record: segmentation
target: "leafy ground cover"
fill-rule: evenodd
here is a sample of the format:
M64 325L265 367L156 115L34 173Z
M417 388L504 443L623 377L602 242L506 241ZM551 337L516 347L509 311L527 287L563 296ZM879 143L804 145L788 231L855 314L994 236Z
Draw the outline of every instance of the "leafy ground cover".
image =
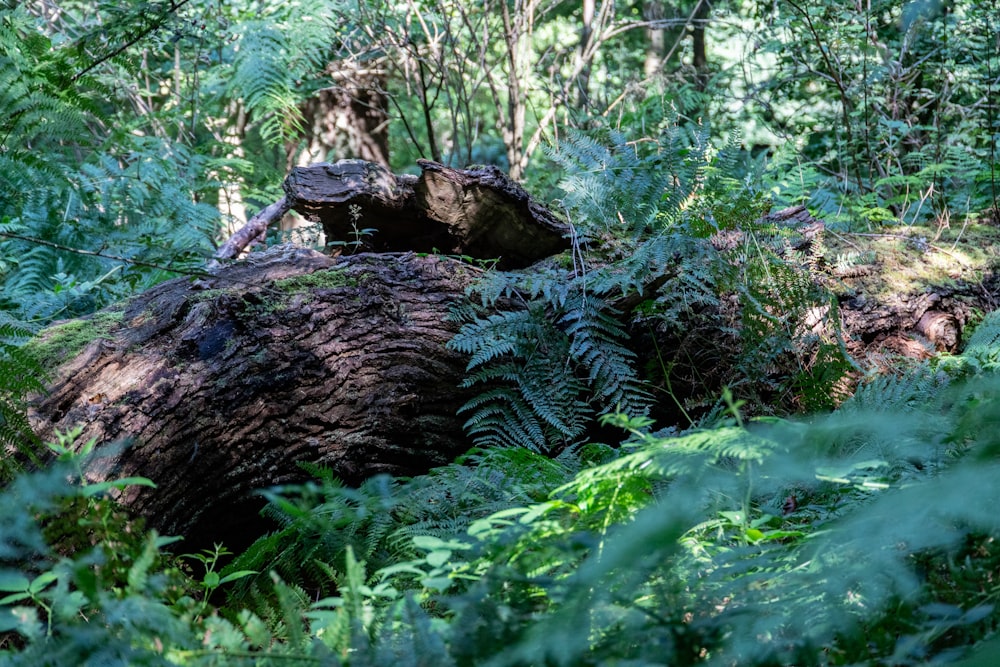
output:
M881 301L890 295L937 287L948 287L960 282L979 283L989 279L1000 262L1000 229L987 218L977 219L961 226L931 229L925 226L880 226L877 231L832 233L825 238L826 256L832 279L828 286L835 292L864 294Z
M883 358L880 376L846 353L833 305L853 296L876 300L945 287L980 290L985 306L994 306L998 219L995 3L876 0L848 5L821 0L604 4L589 17L580 4L416 2L213 3L202 0L80 3L68 0L0 9L0 443L28 457L39 452L23 418L23 396L40 388L41 367L22 343L56 318L86 314L180 272L198 273L224 231L254 207L275 200L286 165L341 154L308 128L336 110L328 95L333 71L380 94L363 105L377 116L379 157L402 169L417 157L500 163L567 214L579 234L573 252L529 273L491 272L455 315L464 327L451 346L470 355L469 385L485 391L463 411L480 446L453 464L412 479L376 478L353 490L317 468L313 484L265 491L276 530L237 555L224 549L185 555L183 542L148 531L107 498L113 486L88 485L80 473L95 445L65 437L48 446L56 464L29 474L5 466L0 508L0 665L797 665L997 663L998 456L1000 320L985 307L967 317L964 345L919 363ZM803 203L827 228L804 252L789 252L792 240L756 224L767 209ZM710 242L719 232L742 234L740 243L721 251ZM603 414L606 443L590 442L588 423ZM99 331L66 327L66 349ZM725 334L706 348L705 330ZM647 358L628 344L647 340Z
M344 488L320 469L316 484L269 491L269 512L282 526L220 569L222 551L177 557L178 547L120 515L96 490L79 481L77 460L62 443L62 467L18 478L0 497L4 559L0 621L7 637L0 664L488 664L924 664L956 657L995 628L996 568L996 422L1000 417L996 369L1000 353L1000 317L989 315L960 355L940 358L899 376L874 378L833 413L806 418L745 420L735 402L718 422L675 435L657 434L650 422L618 415L607 418L628 436L620 448L591 444L552 460L522 449L492 449L414 479L375 478L359 489Z

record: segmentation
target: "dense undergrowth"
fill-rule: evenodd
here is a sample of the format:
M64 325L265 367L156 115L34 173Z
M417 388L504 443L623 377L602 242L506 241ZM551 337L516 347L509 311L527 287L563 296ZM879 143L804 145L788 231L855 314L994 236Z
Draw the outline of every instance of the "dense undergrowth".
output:
M628 436L619 448L588 444L552 460L522 449L490 449L415 479L375 478L358 489L346 489L321 470L315 484L270 490L268 512L283 526L219 570L218 552L176 557L178 548L120 514L98 489L79 482L80 457L63 441L59 466L15 479L1 496L0 628L6 633L0 665L453 664L457 665L602 664L922 664L955 656L995 628L997 545L997 423L1000 418L1000 316L989 315L960 355L938 359L899 376L873 378L835 412L801 419L744 419L736 402L714 423L676 435L660 435L642 418L607 417Z
M0 503L0 665L770 665L929 664L957 660L983 641L967 664L996 664L1000 486L1000 315L986 315L961 352L876 378L844 353L835 298L816 279L817 270L860 265L873 259L842 239L901 225L917 251L905 274L930 268L929 245L954 235L945 262L974 221L998 220L995 2L878 1L850 6L818 0L718 3L705 24L676 23L677 40L655 77L633 80L650 53L624 22L605 22L603 54L576 71L579 3L553 3L554 12L536 16L517 3L505 26L494 3L402 3L151 2L29 3L0 10L0 441L4 449ZM452 464L411 479L374 478L354 490L319 468L311 484L263 490L276 529L244 551L185 554L183 541L153 533L114 504L108 492L142 479L87 485L81 471L100 448L67 435L48 445L56 462L31 474L11 465L39 455L22 409L45 368L21 344L53 319L86 314L178 273L199 273L233 208L268 204L302 144L307 103L330 84L330 63L368 59L385 53L402 78L386 81L397 168L431 155L487 159L499 144L551 133L559 138L523 174L533 191L553 194L573 227L573 251L523 272L489 272L453 314L462 327L450 347L469 355L468 386L484 390L463 409L477 447ZM767 221L768 208L803 202L826 223L828 234L801 246L795 231ZM530 117L520 136L503 110L573 107L551 92L559 79L586 110L551 122ZM681 41L709 25L709 42L745 44L745 54L720 54L690 70ZM469 45L500 29L518 49L482 48L476 76L468 76ZM677 343L706 330L724 334L691 359ZM971 279L996 269L987 251ZM588 441L599 418L608 442ZM480 135L480 127L505 129L504 140ZM534 35L508 33L538 20Z
M955 658L996 628L997 505L995 424L1000 420L1000 315L987 315L960 355L942 357L895 375L867 378L846 401L842 380L857 368L845 356L836 326L836 302L809 277L818 255L789 252L788 231L764 220L768 199L737 177L739 147L712 148L700 128L664 112L654 134L641 140L608 126L566 140L553 158L566 164L563 204L573 219L578 239L571 254L529 272L489 273L454 315L465 324L451 345L470 355L470 385L483 384L485 393L468 405L470 432L482 445L451 465L412 479L373 478L355 490L341 485L329 470L313 469L315 483L264 491L278 528L237 555L224 549L185 555L182 542L147 531L106 498L107 491L140 479L93 487L81 480L93 443L74 443L72 433L50 446L60 460L45 471L15 476L0 498L0 665L604 665L759 665L918 664ZM654 424L647 416L658 402L678 399L644 376L630 347L623 298L642 295L631 307L647 329L665 331L691 321L730 327L732 382L686 426ZM623 435L601 445L581 438L596 415ZM760 407L777 395L805 414L796 418L764 417ZM728 249L710 243L725 231L742 240ZM799 326L817 308L825 327ZM727 316L723 302L740 305Z
M788 232L764 220L769 199L734 175L739 163L736 141L717 151L697 126L664 112L654 133L641 140L608 126L568 139L553 158L566 164L563 204L573 219L578 239L571 254L529 272L488 274L454 315L465 324L451 345L470 355L470 386L482 383L486 392L468 405L470 433L482 444L457 462L414 479L373 478L357 489L341 486L330 471L314 468L315 483L267 490L267 513L279 527L238 555L217 549L185 556L182 542L147 531L105 497L112 488L147 480L88 486L81 473L95 444L74 443L72 433L50 445L60 460L45 471L13 477L0 499L0 665L604 665L825 665L878 663L913 665L956 658L996 628L997 505L995 425L1000 421L1000 315L986 315L960 356L944 356L897 375L866 378L846 401L841 380L857 369L842 351L834 300L808 276L818 256L789 252ZM623 302L636 293L643 297L631 307L647 329L667 331L691 321L732 327L731 384L687 426L654 424L647 416L658 402L677 398L643 376L629 342ZM778 396L805 412L798 418L760 417L767 398ZM581 438L596 415L623 435L601 445ZM739 232L740 244L720 248L710 242L723 232ZM799 326L819 308L824 327ZM29 362L12 355L8 367Z

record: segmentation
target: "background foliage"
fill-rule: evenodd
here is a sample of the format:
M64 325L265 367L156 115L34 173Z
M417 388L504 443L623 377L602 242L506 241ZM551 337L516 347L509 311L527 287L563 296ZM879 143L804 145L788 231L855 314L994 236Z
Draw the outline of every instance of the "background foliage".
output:
M209 0L41 1L0 6L0 439L7 482L0 504L0 665L455 664L923 664L954 659L995 630L997 351L1000 321L988 314L959 356L944 356L892 376L866 378L848 399L843 378L863 373L843 352L835 301L808 277L822 260L822 237L802 256L764 216L771 206L806 202L834 234L919 226L927 237L999 218L997 176L1000 68L996 2L922 0L596 2L409 0L222 3ZM451 465L414 479L377 478L351 490L320 469L313 484L265 492L275 530L242 553L188 553L117 510L107 492L137 479L95 489L79 475L92 444L66 436L49 446L56 465L21 475L14 464L42 453L25 426L22 398L39 387L42 370L21 345L53 319L84 315L173 275L198 274L217 243L279 193L290 165L355 156L380 161L399 171L425 156L452 164L497 163L563 211L574 228L573 251L526 272L489 272L454 312L463 327L450 345L470 356L467 384L485 389L463 409L479 447ZM688 360L656 346L705 328L726 333L723 342ZM584 438L602 414L608 446ZM706 373L683 395L676 382L692 370ZM648 415L671 415L661 431ZM739 244L712 242L739 231Z

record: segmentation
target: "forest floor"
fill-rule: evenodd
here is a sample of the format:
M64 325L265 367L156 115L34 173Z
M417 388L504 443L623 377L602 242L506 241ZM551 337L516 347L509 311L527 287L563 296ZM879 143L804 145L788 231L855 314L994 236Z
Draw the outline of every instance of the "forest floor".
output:
M961 348L962 339L987 313L1000 307L1000 226L985 218L980 222L947 225L935 229L922 226L881 227L877 232L844 232L826 229L822 237L822 264L813 277L836 296L842 310L845 331L849 338L848 348L854 353L877 354L886 352L919 359L941 352L954 352ZM933 329L925 317L929 314L941 320L935 324L948 327L949 335Z
M876 299L883 299L894 294L911 293L916 290L963 286L973 284L987 285L1000 265L1000 228L991 224L970 223L965 225L943 227L936 230L912 226L887 227L876 233L826 231L824 242L827 248L826 258L831 264L830 279L827 285L837 296L862 293Z

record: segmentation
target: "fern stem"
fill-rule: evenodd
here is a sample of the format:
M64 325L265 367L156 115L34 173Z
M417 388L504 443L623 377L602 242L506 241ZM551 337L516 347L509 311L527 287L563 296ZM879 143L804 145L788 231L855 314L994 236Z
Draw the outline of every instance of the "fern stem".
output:
M670 376L673 368L676 364L676 362L671 363L669 369L665 362L657 339L651 325L649 329L650 334L661 370L664 376L664 381L667 394L676 405L690 425L694 425L694 421L686 410L674 391L672 387Z

